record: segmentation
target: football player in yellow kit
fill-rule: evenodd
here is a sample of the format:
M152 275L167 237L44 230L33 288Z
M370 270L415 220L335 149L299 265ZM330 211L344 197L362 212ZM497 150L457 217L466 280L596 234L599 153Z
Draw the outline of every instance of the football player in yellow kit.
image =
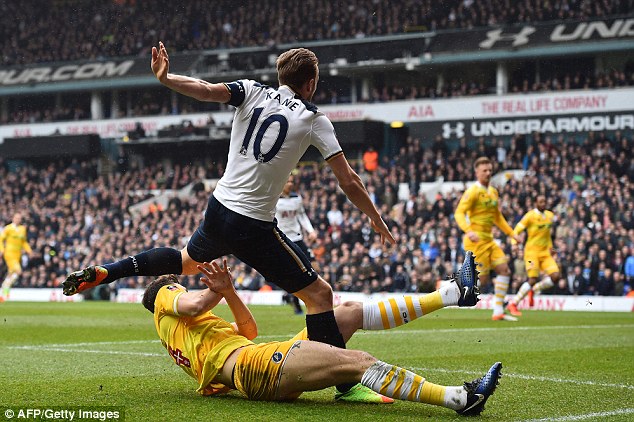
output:
M11 223L5 226L0 234L0 251L3 255L4 260L7 267L7 275L2 284L2 290L0 293L0 302L9 298L10 289L22 272L21 262L22 252L24 251L30 256L32 251L28 243L26 226L22 224L22 215L19 213L15 213Z
M463 193L454 215L455 221L465 234L463 240L464 249L473 253L479 266L480 275L479 275L481 286L489 283L491 270L495 270L496 276L494 287L495 296L492 319L496 321L503 320L517 321L515 317L504 314L504 299L510 282L510 270L507 264L508 260L502 249L493 239L492 228L494 224L502 230L506 235L518 240L519 239L505 219L499 208L499 195L497 189L490 185L490 181L492 174L492 162L486 157L479 157L474 164L475 173L477 181Z
M538 195L535 200L535 208L527 212L512 232L517 235L526 229L527 237L524 249L524 258L528 277L528 281L524 282L513 299L509 302L508 309L512 315L521 316L521 312L516 307L526 295L532 292L537 293L550 288L559 281L560 277L559 267L552 255L553 245L551 234L551 229L555 218L553 212L546 209L546 196ZM546 274L545 278L538 282L540 271Z
M337 348L317 341L308 341L306 328L289 341L256 344L251 341L257 336L257 326L253 316L236 292L225 260L222 267L215 262L201 264L197 267L203 274L201 280L208 288L202 291L189 292L179 284L176 275L161 275L147 287L142 303L154 316L155 326L162 343L176 364L197 381L199 394L210 395L236 389L251 400L293 400L306 391L318 390L344 382L358 383L385 396L446 407L464 415L479 415L495 389L501 374L501 362L494 363L484 376L461 386L447 387L431 383L413 372L381 361L363 351ZM377 303L347 302L335 309L336 319L346 342L360 328L381 330L404 324L426 314L446 306L473 306L477 301L477 273L472 255L468 253L465 262L456 277L438 291L417 299L404 297L401 304L393 299ZM210 311L223 297L226 301L236 322L230 323Z

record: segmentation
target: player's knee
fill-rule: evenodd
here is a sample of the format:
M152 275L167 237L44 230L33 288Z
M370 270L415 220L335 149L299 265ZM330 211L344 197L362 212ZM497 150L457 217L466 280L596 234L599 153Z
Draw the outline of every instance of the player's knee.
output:
M356 366L357 365L361 364L362 367L368 367L378 360L369 353L361 350L346 349L346 354L349 362Z
M321 300L326 301L332 301L333 292L330 284L325 281L322 277L317 277L319 278L315 281L316 285L316 290L318 295Z
M560 279L561 277L559 272L555 272L550 275L550 277L553 283L557 283Z
M506 264L501 264L503 265L499 265L496 269L496 274L500 275L501 276L509 276L510 274L510 270L508 265Z
M361 312L363 311L362 304L361 302L353 301L347 301L338 306L344 308L348 312L352 313Z
M200 272L197 267L199 263L192 259L188 253L186 247L181 250L181 256L182 268L181 275L189 275L196 274Z
M315 311L323 309L333 309L333 293L331 287L323 278L319 277L307 287L295 293L295 296L302 300L311 311Z

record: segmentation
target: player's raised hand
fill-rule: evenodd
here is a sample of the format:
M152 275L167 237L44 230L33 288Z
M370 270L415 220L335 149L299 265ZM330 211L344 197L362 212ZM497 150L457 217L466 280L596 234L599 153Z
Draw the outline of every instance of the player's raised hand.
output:
M233 279L230 272L230 268L228 267L226 257L223 261L222 268L216 261L206 262L196 267L205 275L201 278L201 282L207 286L211 290L217 293L223 294L234 289L233 283Z
M395 240L382 218L377 222L371 219L371 226L373 230L380 234L382 244L388 243L391 245L395 244Z
M167 75L169 71L169 57L166 49L163 43L160 40L159 43L158 50L156 46L152 47L152 54L151 67L153 72L159 81L163 82L167 79Z

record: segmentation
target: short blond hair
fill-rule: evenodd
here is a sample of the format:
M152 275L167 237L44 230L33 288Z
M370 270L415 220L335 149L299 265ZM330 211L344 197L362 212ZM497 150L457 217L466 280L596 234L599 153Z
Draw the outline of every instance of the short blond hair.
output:
M282 53L278 58L276 64L278 75L279 84L288 86L297 92L307 82L317 77L317 70L319 62L316 56L312 51L305 48L295 48Z
M491 164L492 166L492 161L487 157L482 156L482 157L477 158L474 163L474 169L476 169L481 165L487 164Z

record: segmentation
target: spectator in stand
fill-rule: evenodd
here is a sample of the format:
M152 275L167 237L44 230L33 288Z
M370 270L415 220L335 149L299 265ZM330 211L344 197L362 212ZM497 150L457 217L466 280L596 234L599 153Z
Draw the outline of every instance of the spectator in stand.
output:
M363 157L364 169L368 172L372 173L376 171L378 167L379 159L379 154L372 145L364 152Z

